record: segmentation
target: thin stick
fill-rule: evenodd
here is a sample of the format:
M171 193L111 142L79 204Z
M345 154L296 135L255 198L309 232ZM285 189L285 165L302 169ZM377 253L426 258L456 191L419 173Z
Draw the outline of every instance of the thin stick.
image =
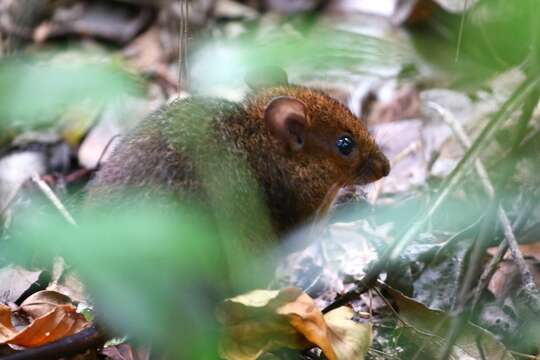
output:
M188 81L188 75L187 52L189 32L189 5L188 0L179 0L180 2L179 44L179 63L178 92L182 91L188 91L189 86Z
M464 27L466 15L468 4L468 0L464 0L463 13L461 18L459 30L457 43L456 50L455 62L457 62L459 59L463 36L464 31Z
M515 262L521 275L522 286L528 297L540 308L540 303L538 299L538 290L535 285L534 278L519 248L512 226L504 209L499 205L497 211L497 215L504 232L506 241L510 249ZM468 150L471 146L471 142L460 123L455 119L451 113L439 105L431 102L427 104L436 110L442 115L442 119L449 125L463 148ZM494 187L490 180L486 170L480 159L475 159L475 167L485 191L492 200L495 195ZM501 253L504 250L500 249Z
M495 254L486 267L479 280L473 296L472 307L475 308L479 301L484 289L488 286L491 279L497 268L497 266L504 257L508 249L508 241L502 241L499 245Z
M489 206L483 227L472 248L470 256L469 266L466 271L464 279L454 305L454 313L448 336L449 340L444 350L442 359L449 359L451 349L469 316L464 307L470 297L470 291L475 280L480 275L481 259L485 252L487 239L491 233L492 219L497 215L503 228L507 242L512 251L515 261L522 275L523 288L528 299L528 304L532 311L536 313L540 312L540 298L529 270L520 251L508 218L500 204L500 200L495 198L495 191L481 162L475 161L476 168L486 191L492 200ZM538 101L539 93L535 81L530 82L526 80L523 84L529 83L533 85L527 93L522 106L523 110L516 128L517 130L513 143L511 154L517 150L525 134L525 130L531 118L533 110ZM469 146L467 154L471 151L478 142L471 146L470 141L454 120L451 124L465 148ZM511 169L508 165L503 171L502 181L498 182L499 187L504 186L508 181ZM447 120L453 117L442 116Z
M344 294L337 299L323 310L324 313L343 305L356 298L367 289L373 285L382 271L387 268L388 263L397 259L403 250L420 232L425 224L446 199L451 192L456 188L472 161L485 146L492 137L500 123L511 115L523 101L536 87L540 81L537 79L525 79L518 87L507 101L503 105L501 109L487 124L481 133L452 172L441 185L439 193L437 197L428 210L405 232L403 236L397 238L386 250L381 257L368 272L358 283L356 288Z
M96 170L100 168L102 164L102 162L105 156L113 142L118 138L122 137L121 136L120 134L117 134L112 137L111 137L102 151L94 168Z
M77 333L48 344L32 348L28 348L13 354L1 358L4 360L53 360L61 358L68 358L83 353L89 349L94 349L102 347L106 340L106 338L103 332L96 324L84 329Z
M31 178L38 186L39 188L57 209L67 222L74 226L77 226L77 223L59 199L46 182L42 180L40 176L36 173L34 173Z
M502 108L488 123L484 128L481 133L449 176L445 180L442 185L438 195L432 205L418 221L414 223L394 247L390 255L390 259L394 260L398 258L404 248L421 230L423 226L439 208L453 190L455 189L466 172L467 168L477 156L481 149L485 147L490 139L492 139L498 125L509 117L532 91L535 90L540 80L531 80L527 79L516 89L511 97L503 104Z
M482 360L487 360L483 346L481 340L482 340L480 336L477 336L475 339L476 345L479 352L479 354Z
M508 245L507 241L502 241L498 247L496 253L485 268L479 280L473 296L472 306L473 310L477 305L483 292L487 287L497 268L497 266L504 257L508 249ZM526 223L529 217L530 212L533 208L535 204L533 200L534 196L523 206L520 214L512 226L514 232L522 228Z

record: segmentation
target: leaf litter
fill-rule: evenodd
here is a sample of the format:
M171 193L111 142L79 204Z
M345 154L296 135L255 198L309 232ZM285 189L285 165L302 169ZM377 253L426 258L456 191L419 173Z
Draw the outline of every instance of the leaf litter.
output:
M349 68L319 73L310 69L288 69L293 78L305 84L330 89L354 111L363 115L392 161L393 170L389 177L368 188L369 197L347 202L347 219L334 216L329 226L308 249L285 258L272 285L282 290L258 290L226 300L222 305L219 317L225 329L221 350L227 359L251 359L282 347L306 350L318 346L327 359L382 359L394 356L404 358L432 358L439 356L448 339L451 316L470 258L470 245L479 233L474 231L455 241L451 239L465 229L462 223L452 224L449 218L463 216L469 225L482 217L486 199L477 195L473 179L466 179L445 213L434 216L424 234L404 250L396 264L381 276L385 284L361 295L349 305L323 314L322 309L344 293L356 287L369 268L409 222L428 202L433 186L452 171L464 155L452 132L430 105L435 102L450 111L474 138L488 116L495 112L523 76L521 69L513 68L497 76L487 89L471 92L453 88L448 81L422 60L406 58L407 62L385 68L378 63L373 73L359 74ZM22 144L8 138L0 154L0 194L10 194L8 202L0 201L17 218L17 207L26 201L24 184L33 173L62 175L53 178L52 187L58 194L77 186L77 170L93 171L112 137L125 131L150 110L167 101L174 91L176 69L170 53L176 51L174 12L160 13L157 25L145 26L147 7L131 12L118 1L112 6L120 11L96 21L92 14L110 10L106 3L88 5L68 21L62 21L61 9L35 29L34 36L40 42L56 37L88 35L122 44L121 55L133 70L151 78L147 99L128 100L128 112L104 107L80 114L78 110L66 111L61 117L71 126L59 131L59 142L69 145L64 160L78 157L79 166L63 160L63 166L54 166L48 144L36 149L35 144L45 144L41 137ZM31 271L10 265L0 269L0 310L0 336L2 343L25 347L38 346L77 332L90 324L76 310L75 304L88 303L80 278L68 271L56 271L50 284L38 283L44 270ZM497 266L486 290L482 294L485 306L467 322L451 349L451 359L518 358L517 353L538 354L537 328L538 318L531 317L520 294L520 273L512 259L507 256ZM378 2L366 5L372 11L388 17L394 23L406 24L435 16L442 8L459 15L464 9L460 1L421 1L411 9L412 1L399 2L392 13ZM354 14L349 5L332 4L334 11L348 11L339 25L341 31L372 33L374 27L388 41L397 39L410 46L400 28L388 31L388 23L366 22L364 27L356 25L366 19L365 14ZM538 234L534 227L539 215L537 206L519 234L530 244L521 247L538 285ZM502 132L482 157L493 174L504 154L507 139ZM253 19L257 11L250 7L241 8L219 1L218 14L232 24L239 18ZM111 358L147 358L148 354L122 344L104 348L103 353ZM32 156L31 171L15 168L18 176L14 179L5 165L11 157L20 159ZM202 1L194 10L198 24L205 23L210 15ZM240 36L246 29L240 28L217 29L228 36ZM270 16L262 14L269 31L280 27ZM520 203L516 200L509 210L512 218L519 218ZM531 166L524 166L529 184L537 179ZM535 195L518 181L513 181L518 192ZM293 12L284 1L275 8ZM486 263L495 252L491 251L483 257ZM92 40L90 44L104 50L98 41ZM500 234L492 234L493 242L500 241ZM524 343L517 341L520 337L533 339ZM124 117L130 118L130 124L121 123ZM19 324L21 314L28 324ZM474 8L476 1L466 5Z

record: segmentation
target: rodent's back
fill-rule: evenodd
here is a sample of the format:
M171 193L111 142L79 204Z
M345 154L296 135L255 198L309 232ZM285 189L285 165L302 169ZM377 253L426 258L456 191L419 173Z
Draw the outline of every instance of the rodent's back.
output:
M122 139L108 160L97 173L88 188L88 201L92 203L105 200L109 203L135 197L141 199L155 200L159 195L182 197L203 196L202 184L192 153L197 150L197 142L203 142L206 137L208 147L214 146L215 136L211 135L213 124L241 111L238 104L222 100L197 97L192 97L187 99L179 100L163 107L149 116Z
M245 150L235 138L252 131L241 125L247 115L240 104L220 99L199 97L190 97L166 105L145 119L131 132L123 138L88 187L86 208L102 208L114 210L118 207L149 206L159 206L167 211L177 205L198 211L202 210L206 216L213 218L214 222L233 226L232 230L248 249L262 249L269 238L273 237L260 190L248 164Z
M109 160L98 173L89 190L90 202L102 199L112 202L135 198L152 201L159 197L170 197L182 201L195 199L203 203L210 203L211 208L218 206L225 217L234 215L241 219L268 213L274 234L280 237L312 217L320 211L324 212L341 186L372 182L386 175L389 170L388 162L369 134L364 124L343 105L319 91L287 84L273 86L254 92L241 104L223 100L195 97L174 102L148 118L121 142ZM349 147L345 153L343 144Z

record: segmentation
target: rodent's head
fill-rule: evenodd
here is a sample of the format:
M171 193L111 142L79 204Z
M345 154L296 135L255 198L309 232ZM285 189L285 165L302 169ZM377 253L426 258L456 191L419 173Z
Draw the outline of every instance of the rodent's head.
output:
M275 87L267 89L265 94L259 95L265 97L271 97L265 107L264 120L269 131L286 149L291 157L304 158L309 156L326 169L328 177L340 185L365 184L375 181L387 175L390 169L389 162L370 135L365 125L344 106L336 100L318 91L307 88L289 85L284 87Z
M287 75L283 75L278 83L273 83L266 87L258 86L247 102L247 111L259 119L263 119L267 130L273 139L274 149L281 150L282 158L286 159L283 166L290 167L288 173L292 174L291 185L308 192L304 196L306 201L318 199L321 205L328 193L346 185L366 184L377 180L387 175L390 170L389 162L370 135L365 125L342 104L320 91L283 83Z

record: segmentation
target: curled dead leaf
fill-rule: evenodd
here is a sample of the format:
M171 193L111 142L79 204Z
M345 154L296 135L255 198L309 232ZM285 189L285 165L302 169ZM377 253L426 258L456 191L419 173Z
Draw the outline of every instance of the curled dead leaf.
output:
M0 344L4 338L10 338L15 336L16 332L12 324L11 319L11 312L12 314L11 308L6 305L0 304Z
M352 359L363 360L365 355L372 343L372 325L369 323L358 323L353 320L355 313L351 308L345 306L336 309L324 315L324 319L330 331L330 343L336 355L337 359Z
M38 281L43 272L41 271L30 271L18 266L11 265L0 269L0 302L7 303L12 302L16 302L21 296L25 292L35 283Z
M301 289L288 288L281 291L257 290L226 300L218 310L218 319L225 327L225 333L220 348L220 354L223 358L233 360L254 360L267 350L283 347L301 349L309 346L309 342L297 333L287 320L287 315L278 314L278 309L285 304L295 301L302 293Z
M7 344L16 345L24 347L32 347L39 346L56 341L62 338L76 333L89 325L88 321L81 315L76 312L76 308L70 304L63 304L57 306L52 310L31 322L28 326L18 332L16 332L11 322L11 309L0 306L0 344Z
M411 340L423 346L424 357L437 358L441 356L440 352L445 346L452 319L449 314L439 310L433 310L398 291L386 285L385 290L389 293L399 310L400 319L404 324L402 335ZM470 322L463 326L451 350L450 359L478 359L482 358L491 359L511 360L515 358L492 333ZM482 344L483 349L479 350L478 343Z
M53 310L59 305L67 304L71 304L71 299L65 295L55 291L44 290L35 293L30 296L24 300L20 307L25 313L33 319L38 318Z
M355 323L352 319L354 312L347 308L340 308L324 316L311 297L298 288L287 288L279 291L258 290L226 300L218 312L218 318L224 326L224 333L220 349L220 355L224 358L230 360L254 360L264 353L278 348L285 347L296 349L306 349L313 346L318 346L329 360L362 359L371 342L371 325Z

